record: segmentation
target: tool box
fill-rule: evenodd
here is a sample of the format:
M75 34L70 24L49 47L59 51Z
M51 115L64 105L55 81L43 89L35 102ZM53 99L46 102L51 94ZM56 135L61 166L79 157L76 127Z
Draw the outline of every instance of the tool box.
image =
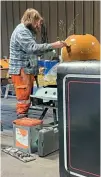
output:
M43 157L59 149L59 137L58 124L55 125L50 127L42 127L44 128L39 131L38 144L38 155L41 157Z
M32 153L37 152L38 146L38 134L40 129L42 129L42 127L43 121L41 120L29 118L21 118L23 119L18 119L13 121L13 129L14 137L13 135L14 139L14 147L18 149L24 151L22 152Z

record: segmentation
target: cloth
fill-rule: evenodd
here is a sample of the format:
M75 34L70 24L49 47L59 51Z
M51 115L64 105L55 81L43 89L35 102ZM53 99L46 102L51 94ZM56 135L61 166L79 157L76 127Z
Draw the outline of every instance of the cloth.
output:
M10 51L9 68L9 74L20 74L21 67L22 68L24 68L25 73L30 74L38 75L38 58L37 56L44 54L46 52L48 52L48 50L52 50L52 48L51 44L46 43L42 44L37 44L36 41L36 35L33 31L28 29L24 24L20 23L14 30L11 36L10 43Z
M13 75L11 76L13 84L14 84L16 94L17 102L16 109L17 115L18 117L22 117L23 114L23 118L25 114L27 117L29 106L30 108L30 96L32 88L34 84L34 76L30 74L26 74L22 68L19 75Z

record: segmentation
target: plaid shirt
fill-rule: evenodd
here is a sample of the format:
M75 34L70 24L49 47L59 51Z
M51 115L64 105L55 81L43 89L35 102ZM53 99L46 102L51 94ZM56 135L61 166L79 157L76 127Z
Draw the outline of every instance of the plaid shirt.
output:
M20 74L21 67L22 68L23 68L26 74L32 74L37 75L38 73L38 58L37 56L42 53L43 53L48 50L52 49L52 48L51 44L43 43L45 44L37 44L36 41L36 35L30 30L26 27L25 28L24 24L19 24L15 29L12 34L10 41L10 51L9 68L9 74Z

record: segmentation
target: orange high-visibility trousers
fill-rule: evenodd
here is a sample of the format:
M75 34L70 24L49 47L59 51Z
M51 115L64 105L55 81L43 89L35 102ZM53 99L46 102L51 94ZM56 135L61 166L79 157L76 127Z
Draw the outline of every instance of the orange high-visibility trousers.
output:
M25 117L23 116L28 114L28 110L30 106L30 96L31 92L34 82L34 75L30 74L23 73L25 72L23 71L25 70L21 69L21 73L18 75L13 75L11 76L13 84L14 84L15 91L16 93L17 102L16 109L17 115L20 119L20 117Z

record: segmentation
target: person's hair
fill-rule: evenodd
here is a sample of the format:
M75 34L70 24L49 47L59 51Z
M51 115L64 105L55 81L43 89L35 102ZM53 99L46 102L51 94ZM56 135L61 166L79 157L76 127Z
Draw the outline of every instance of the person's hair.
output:
M23 15L21 19L21 23L24 23L25 26L29 26L33 24L31 23L38 21L39 20L43 21L43 19L38 11L32 8L30 8L26 10Z

